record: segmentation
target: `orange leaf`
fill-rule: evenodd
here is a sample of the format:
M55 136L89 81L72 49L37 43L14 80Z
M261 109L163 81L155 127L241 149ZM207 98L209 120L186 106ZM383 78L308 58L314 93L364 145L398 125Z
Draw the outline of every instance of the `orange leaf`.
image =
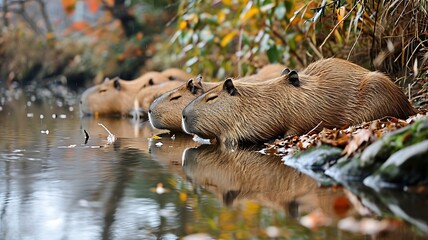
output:
M75 10L76 0L62 0L63 7L65 12L66 12L67 15L69 15L73 14L74 10Z
M80 31L89 30L87 29L91 27L90 26L87 22L83 21L77 21L75 22L70 26L74 29Z
M88 6L90 12L92 13L96 13L98 10L100 6L101 2L101 0L87 0L86 3Z

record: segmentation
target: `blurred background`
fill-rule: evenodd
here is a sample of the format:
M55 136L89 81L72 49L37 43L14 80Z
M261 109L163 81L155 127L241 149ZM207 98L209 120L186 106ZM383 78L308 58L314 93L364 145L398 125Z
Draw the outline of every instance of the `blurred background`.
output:
M322 57L338 57L348 59L370 69L383 71L393 77L400 86L404 88L416 105L426 102L423 93L427 91L428 27L428 0L396 0L392 1L374 0L305 0L301 1L251 0L215 0L211 1L191 0L176 1L167 0L0 0L0 60L0 86L7 88L32 84L45 84L50 81L60 82L75 90L92 85L107 77L119 76L124 79L135 79L146 70L160 70L170 67L178 67L196 74L202 73L207 80L220 80L226 77L246 75L255 72L257 68L266 64L278 62L299 69Z

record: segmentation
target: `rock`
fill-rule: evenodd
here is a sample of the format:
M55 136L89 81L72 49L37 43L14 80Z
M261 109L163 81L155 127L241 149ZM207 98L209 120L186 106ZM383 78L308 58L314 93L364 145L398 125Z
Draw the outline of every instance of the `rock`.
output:
M290 166L315 170L325 170L338 160L341 156L342 149L325 145L318 147L314 147L306 151L302 152L296 154L283 157L285 164Z
M420 120L413 124L390 133L385 136L365 149L361 155L360 162L360 166L363 167L374 165L380 166L384 162L388 159L390 155L397 151L401 149L428 138L428 120Z
M393 188L401 188L405 186L412 186L421 184L428 185L428 140L426 140L405 148L396 152L388 158L386 162L382 164L380 168L374 172L371 176L367 177L364 181L365 184L372 187Z
M324 174L324 170L326 169L336 162L341 156L341 149L324 145L320 147L315 147L303 152L292 155L288 155L282 158L285 164L292 167L309 176L316 180L320 184L324 186L328 186L336 183L329 177Z
M336 181L343 184L349 182L360 182L371 173L375 170L371 166L367 167L360 167L359 160L358 156L353 158L342 158L338 160L337 164L336 164L325 171L325 175L332 177Z
M350 181L361 181L378 170L382 172L382 178L377 172L377 177L369 178L366 182L372 186L382 183L385 184L381 187L387 187L387 181L392 188L392 182L396 188L398 185L419 183L428 182L426 174L428 169L422 164L427 160L417 160L427 158L425 153L421 152L414 155L411 153L417 149L423 152L423 146L414 149L412 146L428 138L428 119L418 121L413 124L393 132L385 136L365 149L360 157L356 157L348 159L344 158L340 159L337 164L326 170L325 174L331 177L340 183L344 183ZM406 154L407 158L412 159L409 163L396 165L404 155L402 154ZM394 164L388 164L387 168L383 164L390 161L388 159L395 155L395 160L393 160ZM422 166L414 168L411 166ZM414 176L415 172L419 173Z

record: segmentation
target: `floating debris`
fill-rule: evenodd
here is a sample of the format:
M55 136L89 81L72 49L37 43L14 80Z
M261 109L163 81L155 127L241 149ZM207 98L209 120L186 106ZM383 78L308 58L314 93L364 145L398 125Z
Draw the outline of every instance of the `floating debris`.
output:
M108 144L111 144L115 142L116 138L116 136L111 133L102 123L98 123L98 125L103 127L108 133L109 135L107 136L107 140Z
M60 113L59 118L64 119L68 118L67 117L65 114L61 114Z
M153 140L158 140L162 139L162 137L155 135L153 136L152 137Z
M175 140L176 137L174 133L171 137L172 140Z
M48 135L49 134L49 130L42 130L41 133L44 134Z
M30 98L31 101L34 102L36 101L36 98L33 94Z
M155 144L158 148L159 147L163 146L163 143L162 142L158 142Z
M84 144L86 145L89 139L89 135L87 131L84 129L85 136L85 140Z
M210 139L204 139L196 135L195 134L192 140L199 143L204 144L211 144Z
M2 105L1 107L0 105L0 111L4 110L3 109Z
M40 114L39 118L42 119L44 119L44 115L42 114Z
M33 104L32 103L31 101L27 101L26 105L29 107Z
M54 119L58 118L57 117L57 114L52 114L51 118L52 117Z
M29 118L33 118L34 114L32 113L27 113L27 117Z
M165 193L169 191L170 190L163 187L163 183L159 182L161 183L157 183L156 187L154 188L149 189L153 192L156 192L157 194L161 194Z
M73 106L69 106L69 110L68 108L69 112L73 112L74 111L74 107Z

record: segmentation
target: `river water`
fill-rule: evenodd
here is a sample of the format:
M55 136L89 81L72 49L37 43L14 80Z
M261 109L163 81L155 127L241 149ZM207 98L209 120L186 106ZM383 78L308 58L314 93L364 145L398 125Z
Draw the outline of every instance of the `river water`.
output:
M150 128L147 122L128 119L98 118L80 118L76 102L55 99L43 100L38 97L7 93L1 97L0 115L0 239L179 239L392 239L425 239L427 235L428 209L426 196L397 193L388 195L407 196L404 200L397 196L383 205L364 194L357 196L356 192L340 187L320 187L313 179L283 164L280 158L261 154L254 150L229 150L210 145L199 146L189 135L164 135L159 138L153 136L160 133ZM117 139L111 143L107 141L108 133L100 124L104 125ZM396 208L405 214L395 215L392 209ZM388 210L377 207L390 205L396 206ZM90 137L86 142L84 129Z

